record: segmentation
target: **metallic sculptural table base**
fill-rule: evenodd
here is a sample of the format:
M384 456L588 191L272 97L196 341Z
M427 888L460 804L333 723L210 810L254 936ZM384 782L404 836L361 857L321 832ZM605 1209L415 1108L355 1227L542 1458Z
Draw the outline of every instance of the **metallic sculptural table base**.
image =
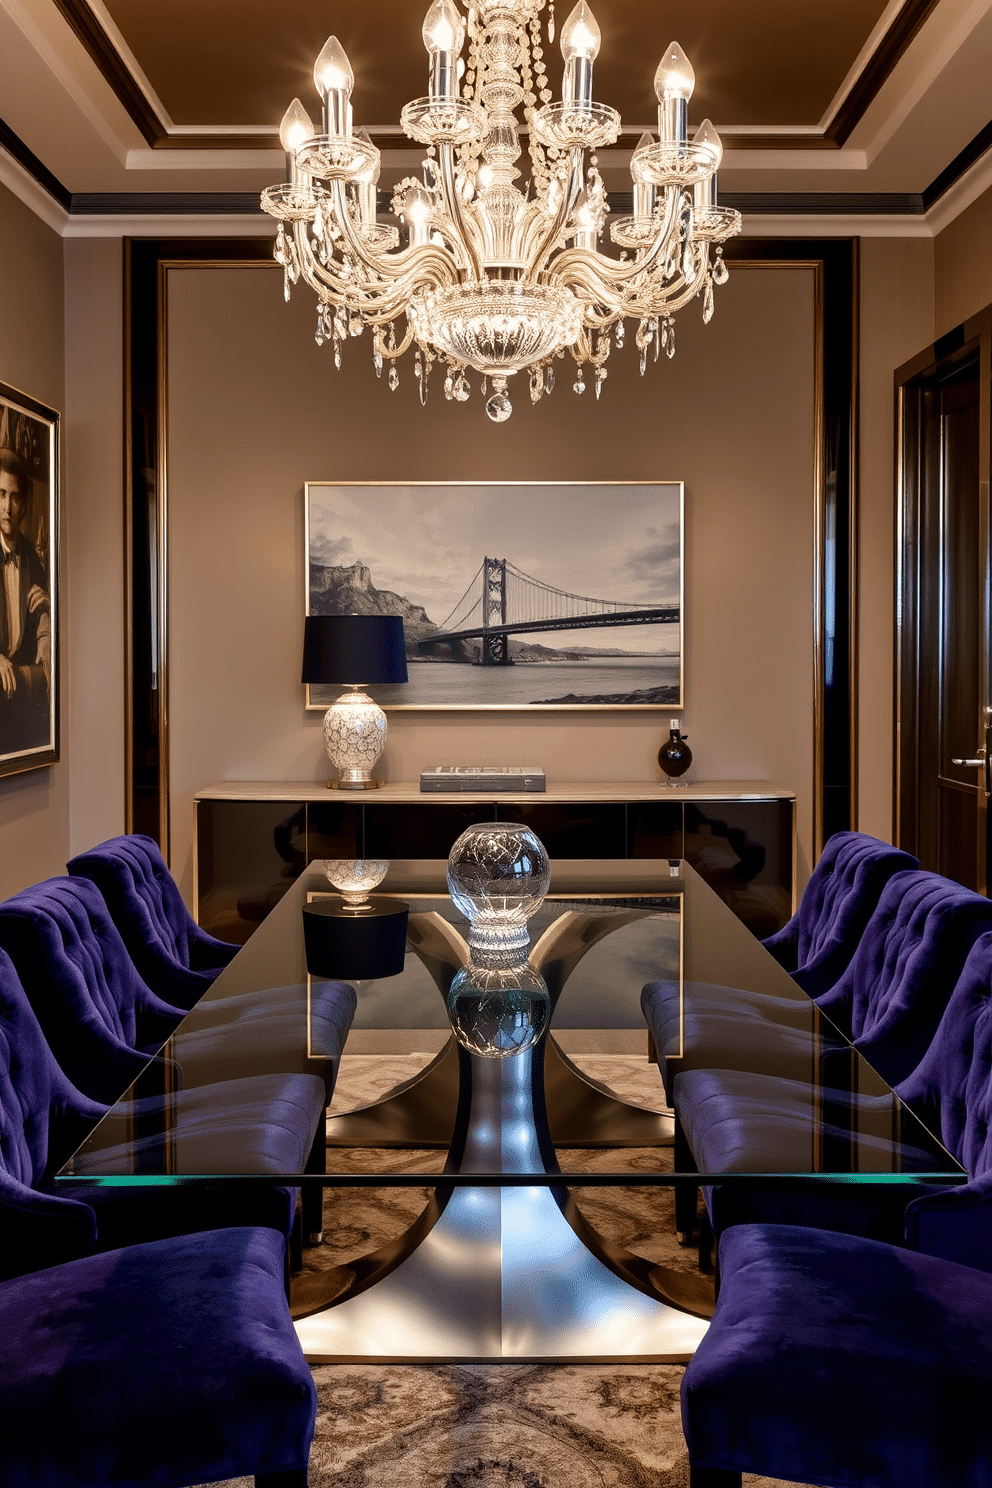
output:
M605 1243L580 1216L563 1182L546 1182L560 1173L552 1138L563 1145L669 1145L672 1119L627 1105L583 1076L547 1037L533 1049L504 1059L484 1058L451 1043L423 1073L383 1102L329 1121L329 1145L376 1140L386 1146L444 1142L448 1149L445 1174L546 1174L546 1181L518 1187L439 1184L425 1213L400 1240L345 1270L351 1281L331 1304L297 1320L298 1335L310 1362L364 1359L490 1361L639 1359L679 1363L690 1358L706 1330L706 1320L665 1301L662 1269ZM534 948L530 961L542 971L554 1004L573 968L592 945L623 923L627 916L568 912ZM459 934L438 915L412 915L410 942L444 994L468 950Z
M439 1186L428 1209L400 1241L354 1267L355 1281L338 1302L297 1321L298 1336L310 1362L377 1359L455 1362L635 1359L681 1363L693 1355L708 1322L661 1300L652 1264L604 1245L576 1211L562 1183L545 1182L521 1187ZM445 1173L558 1174L543 1109L542 1045L502 1061L459 1052L463 1074L462 1095Z

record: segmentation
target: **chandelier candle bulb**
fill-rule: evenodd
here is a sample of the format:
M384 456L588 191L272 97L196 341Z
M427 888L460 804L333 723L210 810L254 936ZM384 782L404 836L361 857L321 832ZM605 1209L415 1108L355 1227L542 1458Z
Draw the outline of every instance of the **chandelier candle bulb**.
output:
M287 180L290 185L300 184L301 173L297 162L296 153L297 147L314 137L315 131L312 121L298 98L294 98L284 115L280 125L279 134L280 142L286 154Z
M673 41L660 62L655 75L655 90L659 103L658 117L660 138L663 143L686 144L688 139L688 102L692 95L695 82L694 71L680 45Z
M422 187L418 186L408 192L405 207L405 215L409 230L411 247L421 246L429 241L430 234L429 221L431 210L431 199Z
M588 111L592 102L592 65L600 49L601 31L585 0L578 0L562 29L560 46L565 63L562 94L563 102L571 104L578 109Z
M432 99L455 100L457 87L457 59L463 42L464 32L462 19L452 0L436 0L426 15L423 27L423 40L430 57L430 73L429 94Z
M336 36L331 35L325 43L315 63L313 72L314 82L323 104L323 130L326 136L350 136L349 99L354 83L354 74L347 56Z
M722 163L723 151L722 141L711 121L707 118L701 123L693 137L693 145L707 150L712 156L714 173Z

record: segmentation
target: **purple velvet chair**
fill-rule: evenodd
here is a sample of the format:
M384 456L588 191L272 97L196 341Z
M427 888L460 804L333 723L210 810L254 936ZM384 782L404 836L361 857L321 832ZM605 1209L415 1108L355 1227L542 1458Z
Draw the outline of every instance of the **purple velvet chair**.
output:
M907 1078L925 1057L972 947L992 926L992 902L935 874L908 871L889 880L852 962L836 986L818 1000L890 1086ZM809 1108L804 1093L809 1077L809 1032L777 1025L750 1012L747 1002L735 1011L704 1010L697 1028L686 1018L686 1068L669 1081L677 1116L676 1142L680 1164L708 1172L790 1169L789 1148L809 1141L809 1119L788 1114ZM829 1225L839 1202L833 1191L728 1189L706 1190L707 1206L715 1230L758 1216ZM641 999L660 1052L668 1035L670 1000L661 984L649 984ZM694 1229L695 1187L687 1182L676 1189L676 1228L686 1237ZM877 1215L870 1192L859 1196L867 1214ZM847 1213L854 1202L848 1195L841 1201ZM789 1078L798 1082L790 1096Z
M172 1488L252 1476L259 1488L305 1488L316 1414L316 1391L292 1324L283 1286L282 1241L270 1229L232 1228L84 1256L0 1285L0 1414L5 1422L0 1471L4 1488L57 1488L75 1484L100 1484L104 1488Z
M297 1190L271 1185L202 1184L174 1187L107 1187L96 1184L55 1185L52 1177L106 1112L106 1105L89 1099L73 1087L54 1060L9 958L0 950L0 1279L47 1267L92 1251L234 1224L265 1225L287 1237L293 1227ZM266 1162L274 1172L299 1171L306 1160L314 1131L320 1129L325 1099L323 1081L312 1075L235 1079L212 1091L180 1091L174 1098L190 1137L208 1157L213 1142L230 1143L224 1125L237 1124L239 1146L249 1166L262 1171ZM164 1170L162 1137L151 1133L139 1142L143 1162L151 1171ZM155 1118L156 1100L151 1098L134 1103L135 1114ZM187 1109L199 1100L203 1111ZM85 1177L85 1159L77 1168Z
M836 1488L981 1488L992 1482L992 1442L986 1414L992 1390L992 1274L975 1260L961 1265L954 1245L949 1256L931 1231L926 1250L915 1252L873 1240L786 1225L737 1225L720 1238L721 1286L714 1318L682 1381L682 1419L690 1460L690 1488L740 1488L742 1472ZM982 1192L959 1202L980 1209L986 1262L989 1258L989 1195Z
M140 833L113 838L72 859L67 866L70 875L90 880L98 887L130 955L148 987L171 1004L188 1009L234 957L240 947L213 938L194 923L154 840Z
M807 993L815 997L832 986L848 966L885 886L895 873L920 868L917 858L866 834L846 831L834 834L826 843L805 890L797 912L782 930L761 942Z

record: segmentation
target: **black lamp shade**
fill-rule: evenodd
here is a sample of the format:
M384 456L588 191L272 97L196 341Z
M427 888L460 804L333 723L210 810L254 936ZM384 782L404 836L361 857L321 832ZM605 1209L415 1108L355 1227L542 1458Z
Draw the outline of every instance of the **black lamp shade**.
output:
M302 675L302 683L405 683L408 679L403 622L398 616L308 616L305 620Z
M317 901L303 907L304 940L307 968L311 975L340 980L372 980L397 975L403 970L407 935L409 906L401 900L380 897L361 913L349 910L332 901Z

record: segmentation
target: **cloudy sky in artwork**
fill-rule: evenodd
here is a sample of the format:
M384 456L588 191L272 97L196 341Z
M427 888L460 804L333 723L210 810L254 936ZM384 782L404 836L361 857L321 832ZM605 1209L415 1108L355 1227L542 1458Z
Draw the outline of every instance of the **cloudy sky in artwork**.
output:
M342 567L359 561L370 569L373 584L423 606L436 625L446 620L487 556L508 560L525 573L551 586L585 597L649 605L679 603L680 490L677 485L616 485L394 486L309 486L309 536L312 561Z

